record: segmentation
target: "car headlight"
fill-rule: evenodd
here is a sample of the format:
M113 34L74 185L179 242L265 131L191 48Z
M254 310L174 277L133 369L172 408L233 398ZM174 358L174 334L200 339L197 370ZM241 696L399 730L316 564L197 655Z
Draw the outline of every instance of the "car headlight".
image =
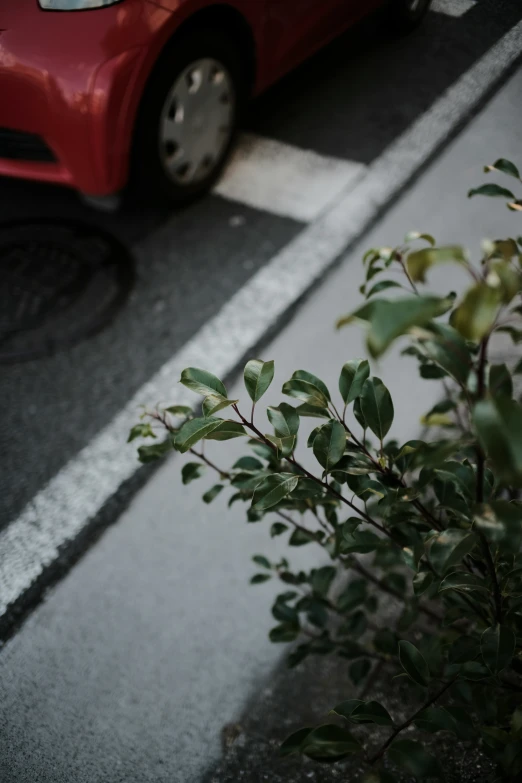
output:
M67 11L93 9L111 5L121 1L122 0L38 0L40 7L45 10Z

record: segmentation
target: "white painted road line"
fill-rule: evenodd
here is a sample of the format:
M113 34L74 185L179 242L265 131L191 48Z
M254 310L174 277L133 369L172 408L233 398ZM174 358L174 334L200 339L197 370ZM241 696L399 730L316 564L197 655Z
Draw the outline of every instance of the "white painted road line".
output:
M476 5L476 0L435 0L432 6L433 11L457 18L464 15Z
M281 216L309 223L318 217L326 207L337 199L340 193L353 186L364 175L366 168L363 164L325 156L270 139L248 134L242 135L222 178L213 191L228 199Z
M177 384L182 369L189 365L203 366L222 377L232 372L240 359L311 285L322 276L335 260L441 145L519 56L522 27L521 21L514 27L450 88L400 137L370 166L367 175L356 187L341 195L338 201L307 227L266 265L177 353L135 395L112 421L38 493L17 519L0 534L0 615L17 600L56 558L60 547L73 539L138 467L135 449L124 445L128 431L136 419L139 405L174 398L181 402L188 398Z

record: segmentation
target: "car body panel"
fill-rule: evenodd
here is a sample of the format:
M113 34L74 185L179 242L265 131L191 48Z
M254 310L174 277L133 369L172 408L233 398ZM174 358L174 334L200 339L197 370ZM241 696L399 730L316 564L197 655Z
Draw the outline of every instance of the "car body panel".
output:
M127 181L133 130L140 100L151 72L166 44L184 23L209 9L226 8L239 14L250 28L255 45L256 70L253 93L257 94L379 3L379 0L237 0L216 3L212 0L124 0L111 6L81 11L43 11L35 0L0 0L0 129L33 134L43 140L56 159L50 162L0 157L0 174L67 184L89 195L108 195L122 189Z

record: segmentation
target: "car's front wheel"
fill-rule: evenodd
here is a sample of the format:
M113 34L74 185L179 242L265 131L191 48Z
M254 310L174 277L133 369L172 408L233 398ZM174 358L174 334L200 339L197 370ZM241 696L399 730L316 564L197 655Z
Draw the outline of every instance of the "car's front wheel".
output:
M208 191L219 176L231 147L245 93L241 64L232 44L226 37L210 31L200 31L174 43L162 57L155 69L141 105L134 142L132 184L135 193L150 200L165 200L181 205L191 201Z

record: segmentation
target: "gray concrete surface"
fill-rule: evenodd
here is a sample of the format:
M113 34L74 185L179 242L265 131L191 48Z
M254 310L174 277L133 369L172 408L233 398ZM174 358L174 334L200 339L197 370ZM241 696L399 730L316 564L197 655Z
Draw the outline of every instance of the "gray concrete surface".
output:
M0 654L0 778L3 783L67 782L194 783L219 756L221 726L237 718L250 695L267 681L281 651L267 642L272 583L249 589L247 582L253 570L249 557L256 552L271 555L285 546L282 540L270 541L266 524L246 525L237 505L229 512L222 496L210 508L200 503L199 496L213 481L210 477L184 488L179 479L180 458L166 463L133 502L129 510L46 599ZM519 222L499 201L465 199L466 190L482 181L481 166L499 155L519 158L522 72L518 72L461 136L438 159L305 304L262 355L276 360L276 378L265 402L278 402L280 384L297 368L306 368L321 376L334 389L341 363L363 351L361 334L356 328L334 333L334 317L358 304L362 252L371 245L395 243L411 228L433 232L441 243L460 241L477 251L480 238L515 233ZM393 393L396 411L392 433L404 440L416 434L418 417L439 396L436 383L416 384L414 366L390 353L377 369ZM237 442L211 450L222 461L233 459L241 447ZM458 282L449 267L438 280L439 286L453 288ZM315 562L312 548L304 548L295 558Z

